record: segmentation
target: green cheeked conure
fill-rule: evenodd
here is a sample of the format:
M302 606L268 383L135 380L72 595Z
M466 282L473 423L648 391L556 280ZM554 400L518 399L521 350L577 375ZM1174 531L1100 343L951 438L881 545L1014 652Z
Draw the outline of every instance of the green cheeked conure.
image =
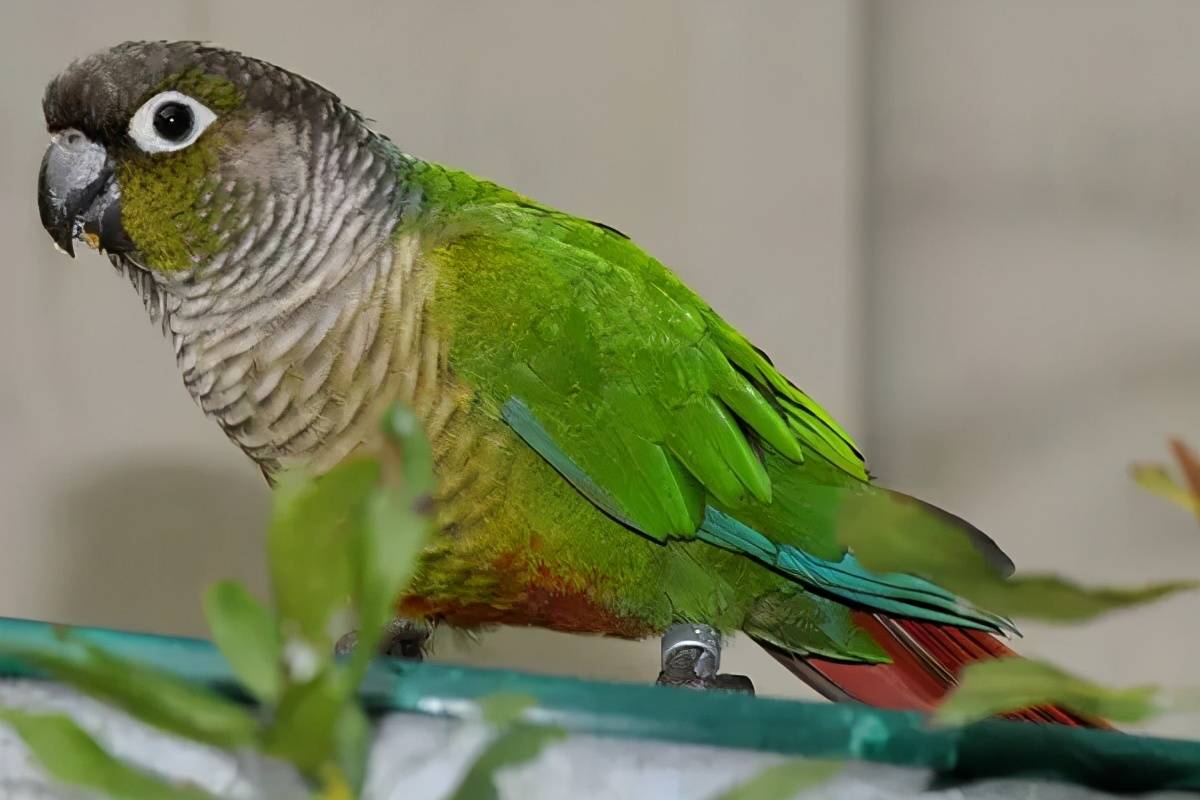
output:
M949 689L964 663L1011 653L999 640L1011 624L919 575L868 571L840 542L836 524L854 504L884 504L944 525L947 513L873 485L857 446L833 418L671 271L616 229L564 213L500 185L406 154L324 87L269 63L194 42L134 42L77 61L49 83L43 104L51 141L40 170L39 205L44 228L66 253L78 239L100 249L130 280L173 346L186 387L203 410L269 476L296 466L321 474L348 457L380 446L380 417L396 402L412 408L433 444L438 484L435 536L396 611L404 619L463 628L513 624L626 638L665 637L662 682L706 687L735 686L737 676L717 675L721 636L741 630L824 695L895 708L928 709ZM1012 565L990 538L951 517L1001 572ZM1070 724L1086 722L1057 708L1038 708L1021 716Z

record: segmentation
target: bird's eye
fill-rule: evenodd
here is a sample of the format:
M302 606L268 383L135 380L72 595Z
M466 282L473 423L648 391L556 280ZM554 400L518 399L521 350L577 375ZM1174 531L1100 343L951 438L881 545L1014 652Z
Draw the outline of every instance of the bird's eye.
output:
M169 152L182 149L193 143L216 118L215 114L203 104L177 91L166 91L158 94L146 101L133 116L129 124L128 133L141 150L151 153Z
M192 112L186 105L176 102L168 102L158 107L155 113L153 125L156 131L166 140L177 143L186 139L193 129L194 119Z

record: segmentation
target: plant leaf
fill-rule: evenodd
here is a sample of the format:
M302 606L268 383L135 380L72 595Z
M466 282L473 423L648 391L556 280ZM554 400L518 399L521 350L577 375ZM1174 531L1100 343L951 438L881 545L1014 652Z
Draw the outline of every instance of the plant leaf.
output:
M525 710L536 705L536 698L530 695L517 693L495 693L482 698L477 702L484 721L495 727L504 727L520 721Z
M336 760L340 767L340 773L351 789L353 798L359 796L366 774L366 765L371 736L371 726L362 708L356 703L347 703L343 707L334 731L334 745Z
M519 765L531 761L549 744L565 737L567 733L562 728L525 725L517 725L498 735L484 750L469 768L460 784L449 800L498 800L498 793L494 782L496 773L502 769Z
M1114 610L1145 604L1182 591L1190 591L1200 587L1200 581L1177 581L1156 583L1134 588L1084 587L1066 579L1051 575L1015 576L1007 581L999 579L977 584L961 584L951 579L945 582L946 587L982 606L1002 615L1066 622L1087 620Z
M9 651L12 656L89 695L114 705L145 723L182 736L226 748L233 748L257 744L259 726L257 720L240 705L204 688L195 686L172 675L109 654L96 646L83 644L77 648L77 656L35 650Z
M1180 506L1193 513L1200 513L1200 496L1194 495L1185 488L1179 485L1170 475L1163 464L1136 464L1131 468L1134 481L1143 488Z
M215 643L239 679L261 702L271 703L277 700L282 689L281 643L277 624L270 613L240 584L230 581L222 581L210 587L204 597L205 615Z
M823 760L793 759L766 768L750 779L720 794L715 800L791 800L800 791L825 784L843 768L843 762Z
M354 800L358 796L340 770L335 765L327 765L321 769L320 787L316 800Z
M331 664L308 682L290 685L284 690L271 724L264 735L264 748L268 754L287 760L311 778L320 778L321 770L337 763L336 728L348 695L338 672Z
M318 479L312 480L291 472L280 477L274 496L275 505L268 535L268 552L275 606L286 639L298 634L311 644L323 663L330 659L339 615L349 612L351 590L349 544L361 519L363 506L378 476L378 463L365 459L351 459L340 464Z
M931 513L917 503L883 495L868 503L859 497L844 506L839 517L838 532L840 542L851 549L861 564L872 571L910 573L926 578L996 614L1056 621L1082 621L1114 610L1147 603L1180 591L1200 588L1200 581L1185 580L1156 583L1134 588L1085 587L1055 575L1041 574L1004 578L958 527Z
M1105 718L1117 722L1137 722L1167 710L1159 689L1153 686L1141 686L1122 689L1109 688L1072 675L1049 663L1023 658L1013 657L976 662L967 666L959 675L959 683L936 710L933 721L946 725L960 725L1004 713L1036 706L1056 705L1086 716Z
M434 484L431 448L414 415L401 405L389 410L384 422L387 444L384 449L380 471L382 480L368 498L357 550L352 556L358 602L358 641L350 666L350 681L357 684L376 652L384 626L393 618L396 601L417 567L418 557L428 540L432 529L432 492Z
M401 484L414 501L433 495L436 485L433 469L433 458L430 444L415 414L409 409L400 404L395 404L384 418L384 430L390 445L389 449L393 459L398 454L403 473Z
M38 759L47 773L58 781L101 792L115 800L215 800L214 796L195 787L174 784L119 760L106 751L71 718L61 714L34 714L14 709L0 708L0 721L11 726Z

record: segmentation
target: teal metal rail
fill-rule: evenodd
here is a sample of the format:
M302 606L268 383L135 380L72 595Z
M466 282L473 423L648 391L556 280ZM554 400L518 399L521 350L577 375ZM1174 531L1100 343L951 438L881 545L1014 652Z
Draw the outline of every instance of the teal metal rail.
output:
M1200 791L1200 743L1007 721L990 721L952 729L933 729L919 714L883 711L853 704L808 703L632 684L600 682L449 665L377 659L361 690L363 702L372 713L406 712L468 718L477 714L476 699L499 692L517 692L535 697L538 705L529 713L532 721L559 724L572 731L598 735L739 748L818 758L851 759L932 769L947 783L988 778L1031 777L1065 781L1115 792L1170 790ZM120 656L154 666L237 697L243 697L222 657L208 641L72 626L73 638L95 643ZM0 617L0 647L63 648L53 624ZM0 657L0 677L39 677L21 663Z

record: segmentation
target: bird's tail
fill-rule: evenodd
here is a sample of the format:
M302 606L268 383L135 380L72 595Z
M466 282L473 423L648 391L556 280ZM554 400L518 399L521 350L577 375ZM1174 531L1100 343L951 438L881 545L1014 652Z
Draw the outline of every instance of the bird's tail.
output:
M1016 654L990 633L864 612L855 612L854 621L869 633L891 658L891 663L871 664L851 663L816 657L800 656L761 640L756 640L778 661L824 696L835 701L856 701L880 708L925 711L931 711L956 684L958 674L967 664L991 658L1011 657ZM1007 714L1010 718L1080 727L1110 728L1104 721L1088 718L1054 706L1040 706Z

